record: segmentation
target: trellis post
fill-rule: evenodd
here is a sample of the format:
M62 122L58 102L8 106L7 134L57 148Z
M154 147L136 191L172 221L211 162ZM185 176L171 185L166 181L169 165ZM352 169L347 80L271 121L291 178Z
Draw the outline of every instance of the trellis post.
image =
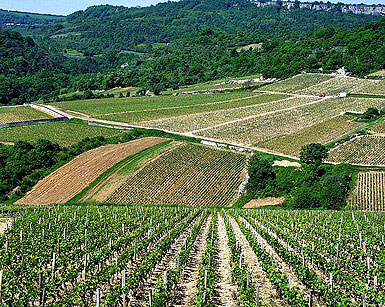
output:
M3 274L3 270L0 270L0 299L1 301L1 296L2 284Z
M100 289L99 287L96 291L96 307L100 307Z
M256 307L259 307L259 296L260 294L259 291L260 293L259 286L257 286L256 291Z

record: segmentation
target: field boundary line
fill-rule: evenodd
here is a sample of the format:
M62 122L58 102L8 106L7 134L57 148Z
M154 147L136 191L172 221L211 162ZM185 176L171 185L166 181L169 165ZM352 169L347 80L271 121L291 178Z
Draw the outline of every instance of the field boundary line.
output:
M140 172L147 166L165 155L170 153L182 146L185 146L185 143L180 142L176 142L173 144L167 149L161 153L145 162L145 163L136 170L130 174L127 175L125 181L121 181L123 182L117 186L117 188L108 195L104 197L104 198L103 202L107 202L107 199L114 193L118 190L122 188L122 187L127 181L128 180L132 178ZM94 193L89 195L89 199L91 199L91 201L96 194L97 196L98 190ZM103 185L107 180L111 179L111 176L99 184ZM96 185L95 188L100 186L101 185ZM82 201L84 201L84 197L83 196ZM122 166L123 169L126 166ZM116 169L115 174L117 170Z
M50 116L59 117L65 117L69 119L71 118L71 116L55 108L53 108L50 106L40 104L35 104L33 103L26 105L30 107L40 111L52 115Z
M246 109L251 108L258 106L262 106L279 102L295 99L296 97L292 96L285 98L257 104L245 106L226 109L223 109L211 111L200 112L193 114L186 114L180 115L173 117L164 118L145 121L141 121L142 124L153 123L161 122L167 120L172 120L176 119L189 118L196 115L203 115L218 112L233 111ZM284 94L287 95L289 94Z
M257 115L249 116L244 118L218 124L213 126L195 130L189 132L193 134L208 130L213 129L227 125L239 122L269 115L288 111L300 108L306 106L315 104L323 101L327 99L328 98L323 98L318 100L317 100L304 104L283 109L262 113Z
M301 91L307 90L320 85L335 79L339 77L338 76L335 76L331 77L331 78L320 82L316 84L314 84L308 87L302 88L304 89L297 90L293 93L297 93Z
M244 97L236 98L228 100L224 100L215 102L203 103L190 105L182 106L169 107L138 110L127 111L117 112L105 113L97 114L97 116L106 116L124 114L138 113L147 112L151 112L161 110L170 110L179 109L192 108L196 106L204 106L209 105L224 104L238 101L250 99L261 96L264 94L262 93L257 94L259 95L255 95Z

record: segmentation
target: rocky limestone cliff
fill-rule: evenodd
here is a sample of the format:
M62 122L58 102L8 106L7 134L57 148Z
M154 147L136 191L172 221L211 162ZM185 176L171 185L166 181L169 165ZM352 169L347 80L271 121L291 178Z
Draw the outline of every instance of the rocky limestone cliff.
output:
M274 6L281 6L288 9L297 8L304 8L312 10L321 11L338 11L344 13L363 14L370 15L385 16L385 5L373 5L351 4L345 4L323 3L310 3L304 2L282 1L263 1L251 0L257 7Z

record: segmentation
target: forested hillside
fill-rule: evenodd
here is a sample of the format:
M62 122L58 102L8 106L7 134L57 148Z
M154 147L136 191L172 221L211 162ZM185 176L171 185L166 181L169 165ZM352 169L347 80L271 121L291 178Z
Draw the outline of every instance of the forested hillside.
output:
M156 93L168 88L177 88L184 85L227 77L236 77L259 73L267 77L285 78L305 70L312 71L322 68L326 71L332 71L343 66L358 76L383 67L385 52L383 42L385 21L381 20L373 23L378 17L329 11L320 12L295 8L288 10L280 6L259 8L246 0L207 0L203 1L185 0L178 2L170 2L144 8L131 8L108 6L94 6L66 17L65 22L59 18L46 24L11 27L22 34L7 30L0 30L0 104L18 104L42 99L48 101L57 100L59 95L80 90L86 92L89 99L91 90L109 89L119 86L123 87L134 86L149 89ZM258 48L239 48L252 43L260 43Z
M84 11L78 11L67 17L67 24L63 24L63 28L56 33L70 34L60 38L60 43L67 47L76 47L82 51L92 54L100 54L107 50L120 51L128 48L151 51L154 43L161 43L170 42L181 38L187 34L198 32L208 27L214 30L234 35L240 33L245 41L253 42L277 36L302 37L307 33L325 27L348 28L376 20L375 16L368 16L348 14L337 12L317 12L309 10L297 9L289 10L279 7L272 7L258 8L251 2L247 0L182 0L184 1L163 3L145 8L132 8L108 6L97 6L91 7Z
M66 86L69 81L69 73L78 71L79 63L71 62L66 60L63 55L42 48L36 44L32 38L28 37L23 37L20 33L6 30L0 30L0 104L18 104L34 100L56 91L61 88Z
M266 76L285 77L295 74L302 70L321 69L328 71L334 70L344 66L349 71L356 75L362 76L371 71L384 68L385 62L385 47L384 43L385 31L385 19L382 19L377 22L362 26L357 27L352 30L337 30L330 28L320 30L309 36L305 39L297 41L296 40L286 41L275 39L265 43L261 54L262 66L260 71Z
M385 36L385 18L377 22L358 27L352 30L336 30L332 28L321 29L300 40L295 39L284 40L280 37L265 41L260 49L237 51L234 45L242 40L241 36L218 32L208 29L176 41L154 51L152 57L139 62L133 63L123 70L115 70L92 77L89 86L100 87L106 84L117 86L138 85L155 89L175 88L185 84L189 84L231 76L243 76L261 72L265 77L286 78L304 71L317 71L332 72L344 66L355 75L362 76L374 70L383 69L385 61L385 48L383 40ZM86 80L83 84L87 84Z

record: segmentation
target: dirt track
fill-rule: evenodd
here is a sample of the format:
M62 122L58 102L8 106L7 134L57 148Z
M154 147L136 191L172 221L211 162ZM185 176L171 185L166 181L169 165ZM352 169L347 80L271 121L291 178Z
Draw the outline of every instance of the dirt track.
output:
M240 305L238 292L236 284L233 279L232 274L232 266L231 253L230 249L228 245L228 239L225 224L222 216L218 213L218 241L219 253L218 257L220 260L218 269L220 278L220 282L218 284L219 306L224 306L235 307Z
M250 271L253 281L260 288L262 300L270 306L274 306L278 307L287 306L286 302L280 299L274 287L271 283L267 274L263 270L258 258L244 235L236 221L233 217L229 215L229 221L233 228L235 236L241 247L242 253Z
M149 137L122 144L107 145L84 153L77 157L42 180L38 182L36 186L25 196L15 203L17 204L40 205L59 204L66 203L79 193L104 172L117 163L128 156L134 154L152 146L167 141L162 138Z
M187 263L179 280L177 288L175 297L172 306L194 306L197 298L198 291L197 284L197 280L199 280L199 271L202 264L202 256L206 249L207 245L206 239L211 221L211 214L202 226L201 233L197 238L192 249Z

